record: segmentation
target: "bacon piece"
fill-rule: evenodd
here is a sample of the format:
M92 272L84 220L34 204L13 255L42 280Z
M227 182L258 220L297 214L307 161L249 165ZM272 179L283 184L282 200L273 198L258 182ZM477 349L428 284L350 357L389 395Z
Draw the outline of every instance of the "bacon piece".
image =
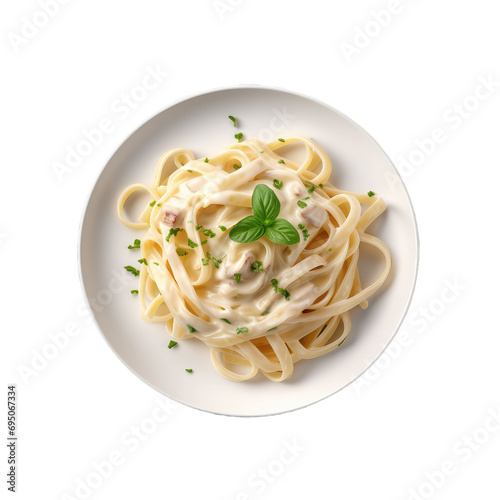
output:
M173 225L176 221L178 214L171 211L167 208L167 211L164 213L162 221L166 224L169 225Z
M324 222L326 218L326 211L321 207L317 205L313 205L309 205L301 211L301 215L311 224L315 227L320 227Z

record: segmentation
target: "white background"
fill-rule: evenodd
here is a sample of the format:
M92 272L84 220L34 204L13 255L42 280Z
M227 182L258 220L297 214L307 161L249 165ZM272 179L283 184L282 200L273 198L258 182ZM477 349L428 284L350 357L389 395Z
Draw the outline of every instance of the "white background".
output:
M161 1L75 0L52 7L51 19L44 19L39 2L26 0L4 4L1 15L3 76L1 83L2 148L0 214L2 373L4 399L8 382L18 387L18 499L114 498L161 498L222 500L328 498L356 499L499 498L500 429L498 291L497 201L500 196L499 170L500 87L498 10L494 0L454 1L406 0L327 1L220 0ZM276 417L247 419L216 416L169 404L122 365L93 326L79 313L82 300L76 257L79 224L85 200L106 159L141 122L176 99L211 88L243 83L274 85L311 95L336 107L367 129L390 155L405 180L416 211L421 241L420 273L411 309L388 353L358 381L336 395L305 409ZM53 167L104 118L112 119L113 128L78 166L58 178ZM169 74L138 103L118 113L115 101L141 83L149 66ZM73 335L54 351L54 334L77 328ZM435 129L442 129L440 145L429 143ZM418 140L426 144L427 155L416 153ZM158 424L164 413L158 402L166 404L170 415ZM7 470L7 451L4 447L1 470ZM490 90L477 86L489 80ZM30 20L45 26L28 27Z

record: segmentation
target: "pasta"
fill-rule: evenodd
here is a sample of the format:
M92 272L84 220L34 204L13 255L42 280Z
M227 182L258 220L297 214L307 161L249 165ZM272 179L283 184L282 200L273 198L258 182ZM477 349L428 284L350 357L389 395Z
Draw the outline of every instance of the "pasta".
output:
M350 311L357 306L367 308L367 300L385 282L391 267L390 253L382 241L366 232L367 227L386 209L383 199L374 193L358 194L339 190L329 182L332 169L330 159L317 144L305 137L291 136L265 145L254 139L236 143L210 158L196 159L190 150L174 149L164 154L158 162L152 185L134 184L125 189L118 200L118 217L129 228L146 232L139 243L142 254L138 293L143 317L148 321L165 323L168 332L175 340L196 337L210 348L214 367L220 374L234 381L248 380L260 372L273 381L279 382L291 377L296 361L321 356L339 347L351 330ZM366 286L362 285L358 269L361 243L370 245L381 253L385 266L377 280ZM237 227L245 229L242 219L255 217L256 192L266 195L276 209L272 216L256 217L263 228L243 235L248 239L265 230L265 235L248 242L237 242ZM125 205L131 194L139 190L147 190L150 199L138 221L130 221L126 216ZM302 148L304 159L299 161L279 156L278 151L284 147ZM271 240L280 238L285 225L295 244L281 244ZM277 220L276 210L282 223L272 223ZM264 202L262 210L271 210Z

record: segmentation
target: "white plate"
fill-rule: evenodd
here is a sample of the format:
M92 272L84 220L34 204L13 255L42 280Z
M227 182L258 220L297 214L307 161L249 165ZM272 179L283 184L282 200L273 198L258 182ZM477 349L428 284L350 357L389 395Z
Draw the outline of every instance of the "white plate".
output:
M391 161L371 136L344 115L324 104L309 98L282 90L248 86L213 91L178 102L146 122L127 139L107 163L92 192L83 218L80 247L81 276L86 297L93 306L92 312L98 326L114 352L137 376L166 396L189 406L214 413L241 416L255 416L275 414L303 407L333 394L360 376L377 358L393 338L408 308L416 279L418 256L418 238L415 218L407 192ZM163 324L144 323L139 316L138 298L128 292L138 286L138 279L132 276L116 279L114 273L122 276L123 266L135 263L140 257L138 251L128 250L127 245L143 234L126 228L118 221L115 210L118 195L127 185L138 182L151 184L156 162L165 151L179 147L191 149L197 157L211 156L233 142L236 130L227 115L235 116L246 138L256 137L265 141L288 135L304 135L310 137L326 150L333 162L332 182L340 188L358 192L376 191L387 202L387 212L369 229L387 244L393 256L393 269L387 283L371 298L368 310L356 309L352 315L352 331L341 347L323 357L297 362L292 378L282 383L274 383L260 375L248 382L237 383L224 379L212 366L208 348L196 339L183 340L172 351L167 348L170 339ZM369 255L363 270L366 276L373 274ZM184 368L193 368L193 374L186 373Z

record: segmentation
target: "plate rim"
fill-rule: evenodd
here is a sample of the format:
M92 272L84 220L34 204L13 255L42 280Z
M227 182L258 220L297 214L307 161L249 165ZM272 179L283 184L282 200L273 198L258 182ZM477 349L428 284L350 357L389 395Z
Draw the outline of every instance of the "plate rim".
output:
M375 138L358 123L331 105L321 100L298 91L293 91L283 87L260 84L239 84L227 86L219 86L189 94L170 102L164 107L152 113L142 120L138 126L127 132L125 137L112 151L97 174L84 202L78 230L77 247L77 263L79 280L85 303L93 324L115 356L131 373L159 394L181 405L210 414L229 417L246 418L254 418L276 416L300 410L321 402L346 389L369 370L385 352L399 331L408 313L414 295L419 273L420 261L420 237L416 215L413 203L403 178L390 157ZM98 323L88 297L83 276L82 254L83 232L86 215L94 192L105 170L115 155L136 132L156 117L170 109L182 103L205 95L230 91L234 90L255 90L272 91L287 94L314 102L341 116L370 138L377 146L392 166L398 177L408 200L413 222L416 242L415 253L415 267L413 271L413 283L404 309L400 319L392 334L376 357L352 380L343 386L317 400L296 407L268 413L256 414L235 414L201 408L184 402L164 393L138 373L119 355L105 335Z

